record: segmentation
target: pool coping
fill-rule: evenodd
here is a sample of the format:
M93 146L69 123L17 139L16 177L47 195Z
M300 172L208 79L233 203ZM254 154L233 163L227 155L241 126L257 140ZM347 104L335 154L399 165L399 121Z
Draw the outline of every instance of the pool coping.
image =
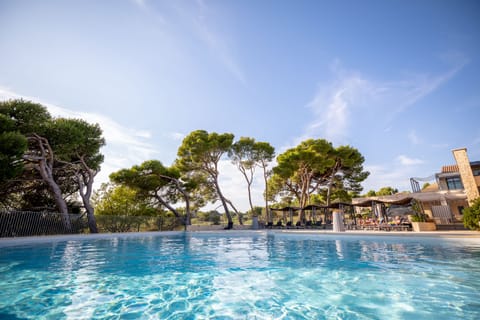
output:
M480 242L480 232L474 231L435 231L425 232L397 231L393 232L379 231L355 231L351 230L343 232L335 232L327 230L284 229L282 230L220 230L198 231L168 231L146 232L110 233L89 234L59 235L36 236L26 237L0 238L0 247L56 242L105 239L122 238L154 237L163 236L188 234L205 235L222 235L239 236L247 234L268 234L309 236L336 237L341 239L357 237L370 239L377 238L405 238L427 238L458 239L469 239Z

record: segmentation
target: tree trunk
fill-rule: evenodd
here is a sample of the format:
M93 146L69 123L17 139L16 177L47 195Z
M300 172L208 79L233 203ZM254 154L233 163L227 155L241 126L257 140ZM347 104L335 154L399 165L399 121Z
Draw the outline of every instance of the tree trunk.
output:
M250 179L248 176L245 168L239 165L239 170L243 175L247 183L248 198L252 216L254 215L256 216L253 205L252 201L251 192L251 187L253 180L253 175L254 173L252 169L250 169ZM242 226L243 222L243 220L242 222L239 214L239 222ZM237 213L238 215L238 211L234 208L234 209Z
M267 222L273 222L272 216L269 210L268 203L268 183L266 167L264 165L263 167L264 173L265 191L265 210Z
M181 191L184 196L185 204L186 208L185 225L184 223L185 228L185 232L187 230L187 226L190 225L191 225L191 220L190 205L190 201L188 196L186 192L183 191L185 190L181 190Z
M71 223L66 202L63 198L61 189L56 182L53 176L54 157L53 152L47 139L34 134L28 138L28 140L37 144L39 155L36 153L24 155L24 160L34 163L34 167L39 173L42 178L48 185L56 204L57 208L62 216L64 226L67 232L71 232Z
M98 172L93 170L88 166L83 157L80 156L81 169L78 170L81 172L77 172L76 177L79 188L79 192L85 209L87 213L87 217L89 229L91 233L98 233L98 230L94 213L94 209L90 201L93 189L94 178L97 173Z
M164 175L160 175L160 177L167 179L174 182L178 190L182 193L185 203L185 207L186 209L184 221L185 231L187 230L187 226L192 224L191 223L190 202L188 193L186 192L182 186L180 181L177 179Z
M49 186L49 187L52 192L57 208L62 216L64 221L64 225L66 229L67 232L71 232L71 222L70 217L68 213L68 208L66 202L63 198L61 190L57 183L54 181L53 176L51 177L44 177L44 181L45 180Z
M90 196L92 188L93 183L93 179L92 181L88 181L86 185L87 191L86 193L84 192L83 187L83 183L78 182L80 183L79 184L80 189L79 189L83 204L85 209L87 213L88 226L89 226L90 233L98 233L98 232L95 215L94 214L94 209L90 202Z
M180 217L180 215L177 210L173 207L167 202L161 198L157 193L155 196L155 197L159 202L169 210L178 218Z
M219 186L217 177L214 177L214 182L218 197L219 197L223 207L224 207L225 213L227 217L228 223L226 229L232 229L233 227L233 222L232 217L229 211L227 202L222 193Z
M330 206L331 202L331 193L333 181L331 180L330 180L327 187L327 194L326 205L329 206Z
M231 201L231 200L225 198L225 200L231 207L237 215L238 219L240 225L243 225L243 218L242 214L238 211Z
M90 201L86 202L84 200L84 205L87 212L87 217L89 229L91 233L98 233L98 227L97 229L96 219L94 213L94 208L91 206Z
M257 216L255 212L254 211L253 202L252 204L251 189L251 183L252 182L248 183L247 187L248 191L248 197L251 210L252 216Z

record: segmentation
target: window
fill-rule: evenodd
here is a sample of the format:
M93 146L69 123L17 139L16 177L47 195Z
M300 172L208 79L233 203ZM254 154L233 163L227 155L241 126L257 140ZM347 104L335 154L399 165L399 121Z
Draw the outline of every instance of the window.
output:
M448 189L449 190L454 190L463 189L463 185L461 180L460 177L455 177L451 178L447 178L446 181Z
M464 206L458 206L458 211L460 215L463 215Z
M473 170L473 175L476 176L480 176L480 169L473 169L472 172Z

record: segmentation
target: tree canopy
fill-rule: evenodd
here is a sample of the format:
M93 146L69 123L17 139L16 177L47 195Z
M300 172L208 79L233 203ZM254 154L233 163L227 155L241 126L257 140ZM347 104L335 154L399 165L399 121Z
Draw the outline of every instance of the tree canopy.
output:
M267 186L267 170L268 164L272 161L274 154L274 149L268 142L256 142L254 138L242 137L234 143L228 153L229 156L232 161L237 167L244 177L247 183L248 198L250 206L250 210L252 214L257 215L259 210L254 210L254 205L252 201L251 188L254 178L255 168L258 167L262 168L265 180L266 188ZM266 212L268 212L268 203L266 203Z
M284 152L277 157L277 165L273 169L273 175L271 179L272 190L275 194L283 192L296 197L301 208L307 205L311 194L317 191L324 182L331 168L335 165L335 160L333 156L334 149L330 143L322 139L310 139L300 143L299 145Z
M157 214L157 209L153 206L149 200L138 195L136 190L124 185L102 184L101 188L95 193L94 200L97 215L115 215L138 216L151 216Z
M329 205L333 192L345 196L345 192L357 192L361 191L361 187L360 183L368 177L369 173L363 170L364 157L357 150L349 146L340 146L336 148L329 142L323 139L309 139L302 142L297 146L286 151L277 157L277 165L273 169L273 175L270 179L271 191L273 195L292 196L296 198L300 207L306 206L309 202L313 194L317 194L326 191L326 204Z
M383 187L381 188L377 191L373 190L369 190L365 196L371 197L372 196L382 196L393 195L399 192L398 189L394 188L390 186L386 186L388 187Z
M216 195L221 202L228 220L228 229L233 226L232 216L228 207L231 202L223 195L218 181L219 177L219 170L218 166L222 156L229 151L233 143L234 135L230 133L219 134L214 132L210 133L204 130L197 130L192 132L184 138L181 145L178 150L176 164L186 175L191 175L195 176L197 181L201 181L206 187L215 191Z
M53 199L58 211L63 214L66 228L71 227L66 198L77 192L81 195L88 216L90 231L97 232L93 212L93 208L90 204L90 197L92 192L93 178L100 169L100 165L103 161L103 156L100 152L100 148L105 144L100 127L78 119L52 118L45 107L39 104L22 100L12 100L4 102L0 102L0 121L2 128L0 139L6 139L9 143L2 144L5 150L0 150L0 160L8 163L7 175L2 174L0 183L8 187L8 192L2 193L2 202L7 202L13 198L24 197L26 190L36 190L36 195L42 195L41 188L48 190L49 196L44 198L46 203Z
M123 169L110 175L110 179L115 182L135 190L138 196L144 199L150 199L156 202L158 206L163 206L173 213L179 219L182 215L173 205L180 199L186 203L186 223L187 225L190 213L190 197L188 193L189 185L181 180L181 174L176 166L166 167L158 160L150 160L144 162L140 165L136 165L128 169Z

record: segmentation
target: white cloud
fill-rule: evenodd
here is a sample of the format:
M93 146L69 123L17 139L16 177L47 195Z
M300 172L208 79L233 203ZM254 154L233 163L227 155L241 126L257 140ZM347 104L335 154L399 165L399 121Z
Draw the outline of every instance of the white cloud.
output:
M361 184L364 186L364 193L370 190L378 190L383 187L392 186L390 187L396 188L400 191L405 191L410 189L409 177L413 176L413 172L409 169L412 167L398 166L394 166L390 165L366 165L365 170L369 171L370 175L364 183Z
M467 61L463 59L457 61L455 65L446 71L438 75L424 74L412 74L404 78L391 81L375 81L360 73L343 69L338 61L332 62L332 78L326 83L319 84L313 98L307 105L313 110L314 118L306 127L304 137L322 136L335 143L343 143L350 139L350 127L360 115L368 113L375 117L375 121L381 121L385 125L384 132L390 131L394 117L424 97L436 90L443 84L452 78L466 65ZM421 142L413 131L409 137L412 142L416 144Z
M194 6L183 6L176 2L171 4L176 10L181 18L189 27L191 32L209 49L210 53L231 75L244 85L246 84L246 75L238 62L232 49L233 45L232 35L223 34L218 30L224 30L224 28L216 28L212 26L215 21L215 13L212 7L207 5L204 1L196 1Z
M417 145L421 143L421 141L419 137L417 135L415 131L416 130L411 130L408 135L408 137L411 143L415 145Z
M206 23L202 18L197 21L197 28L198 34L201 40L207 44L211 51L219 60L230 73L240 82L245 85L246 83L246 76L227 45L225 40L217 33L215 33L208 27Z
M371 87L370 83L359 75L351 74L336 80L333 85L319 88L311 102L306 105L312 109L316 117L308 126L306 136L313 136L319 133L330 141L339 142L343 141L348 134L348 130L350 122L351 109L353 105L365 99L365 94L369 94Z
M18 94L10 90L0 87L0 100L17 99L21 98L39 103L45 106L52 115L56 117L81 118L90 123L98 123L103 131L103 135L106 141L106 146L101 150L105 158L101 171L96 178L95 186L99 186L103 182L108 181L108 176L111 172L134 165L153 158L158 152L150 141L151 135L148 131L140 130L136 130L122 125L116 122L112 119L100 114L82 112L69 109L45 102L38 98Z
M245 212L250 210L246 180L237 168L230 160L224 159L219 162L219 170L220 174L219 178L219 182L222 192L227 199L231 200L235 207L241 212ZM260 170L257 170L252 187L252 202L254 206L264 206L264 197L263 199L264 185ZM217 208L220 203L216 203L213 205L208 205L207 210ZM223 213L223 208L219 206L218 211Z
M181 141L185 138L185 134L177 132L172 132L168 134L169 138L170 138L175 141Z
M420 74L414 75L408 79L400 82L394 83L392 88L396 88L403 89L403 96L398 109L397 112L401 112L408 107L415 104L419 100L433 92L453 77L467 64L466 60L460 61L453 67L444 73L438 75Z
M144 9L146 8L146 0L132 0L132 2L141 8Z
M424 162L424 161L420 159L410 158L404 155L399 155L396 159L401 165L408 166L416 165L425 163Z

